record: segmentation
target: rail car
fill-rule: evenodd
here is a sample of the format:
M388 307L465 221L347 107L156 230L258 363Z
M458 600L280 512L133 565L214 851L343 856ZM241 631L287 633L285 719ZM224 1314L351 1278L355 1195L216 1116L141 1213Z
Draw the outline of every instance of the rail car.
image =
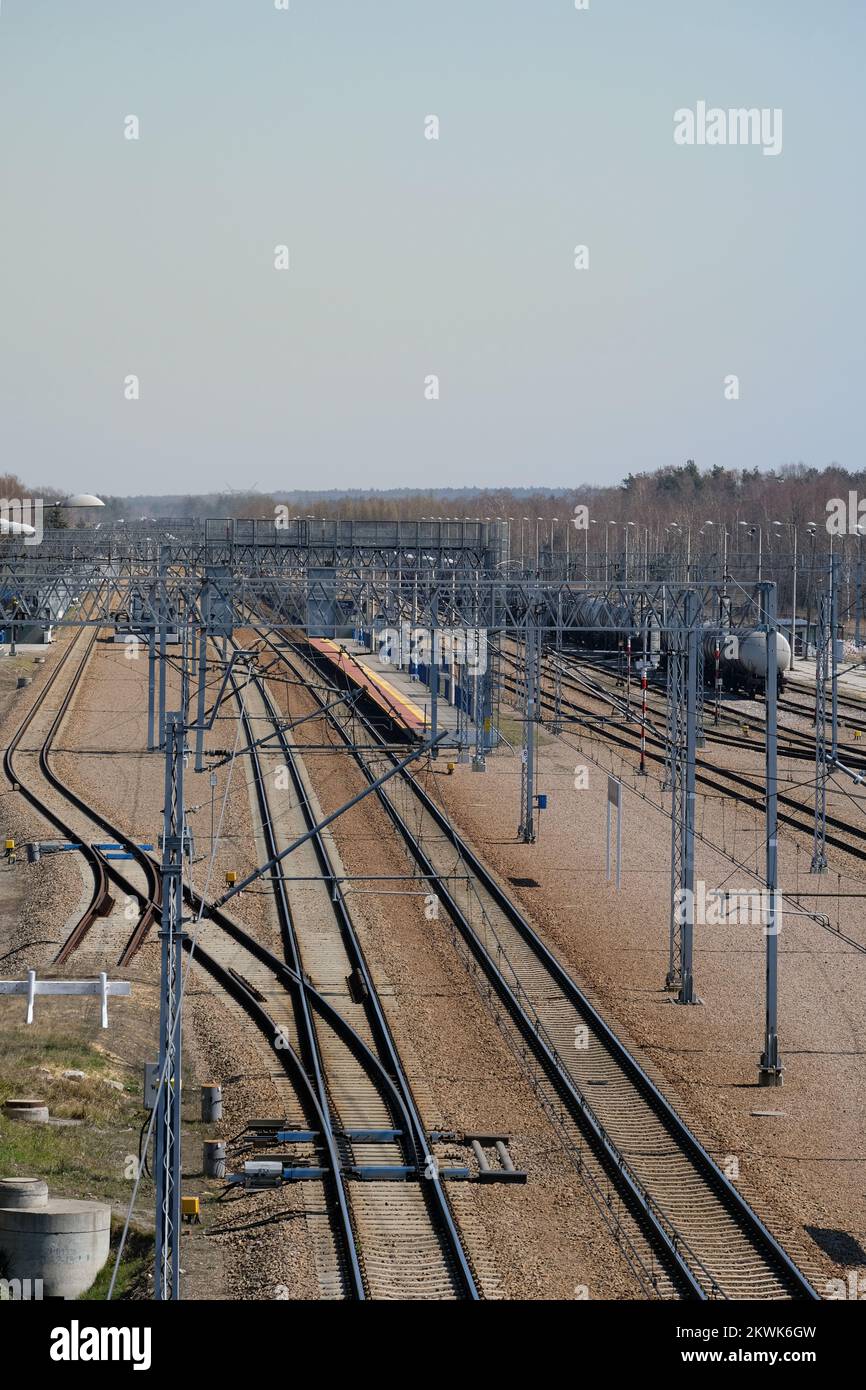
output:
M765 687L769 646L771 654L770 661L775 660L778 693L784 689L784 677L791 665L791 648L788 639L778 631L768 644L766 631L752 628L721 630L704 626L703 637L705 684L714 685L716 677L716 663L718 659L718 675L723 689L731 693L745 693L751 695L762 693Z
M752 695L763 692L767 667L767 639L763 629L751 627L720 628L706 622L702 626L701 637L705 686L714 687L717 675L716 654L718 650L718 677L724 690L730 693ZM635 622L635 616L626 605L616 605L596 596L588 596L578 604L577 617L583 630L573 634L577 645L597 651L623 651L631 635L633 658L640 659L644 649L644 635ZM651 665L658 668L664 665L669 638L668 633L651 626L647 633L647 652ZM778 692L784 689L784 677L791 665L791 648L788 639L781 633L775 633L775 659Z

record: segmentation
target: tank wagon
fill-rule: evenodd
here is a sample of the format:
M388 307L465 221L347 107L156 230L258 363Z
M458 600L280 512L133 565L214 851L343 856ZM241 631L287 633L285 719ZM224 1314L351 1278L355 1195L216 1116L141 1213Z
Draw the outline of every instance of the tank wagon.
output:
M716 655L718 651L718 673L723 689L729 692L753 694L763 692L766 680L768 646L771 661L775 660L778 692L784 688L784 677L791 665L791 648L788 639L781 633L775 633L768 643L766 633L763 629L747 628L721 630L705 624L702 635L705 679L707 684L714 684L716 676Z
M713 687L716 680L716 654L718 650L718 676L725 692L751 695L763 691L767 666L767 644L765 631L757 627L723 627L704 623L701 632L704 660L704 678L706 686ZM576 622L586 630L575 633L575 641L579 646L597 651L616 651L624 649L630 635L632 644L632 654L635 659L642 657L644 646L643 635L632 611L624 604L612 604L598 596L588 595L577 603ZM791 650L789 641L781 632L769 644L771 653L775 653L778 691L783 689L785 674L791 667ZM670 635L652 625L647 635L647 652L652 665L657 667L663 664Z

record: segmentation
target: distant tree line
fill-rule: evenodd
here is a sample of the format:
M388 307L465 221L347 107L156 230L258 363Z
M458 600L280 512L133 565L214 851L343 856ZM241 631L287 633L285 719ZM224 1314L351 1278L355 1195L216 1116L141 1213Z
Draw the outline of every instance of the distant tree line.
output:
M567 523L577 506L586 506L595 522L634 523L637 527L657 530L673 521L696 530L706 523L771 527L774 523L823 526L829 501L853 491L866 498L866 469L853 472L833 464L819 469L798 462L775 470L725 468L719 465L702 471L693 460L647 472L631 473L617 486L580 486L558 489L469 488L422 491L410 489L248 492L228 492L181 496L104 496L106 507L99 517L100 522L160 519L180 521L214 516L272 518L278 504L287 503L291 515L362 520L419 520L423 518L512 519L515 523ZM0 476L0 497L40 496L55 506L64 494L53 488L30 488L14 475ZM93 524L93 517L72 520L73 514L56 509L49 524Z

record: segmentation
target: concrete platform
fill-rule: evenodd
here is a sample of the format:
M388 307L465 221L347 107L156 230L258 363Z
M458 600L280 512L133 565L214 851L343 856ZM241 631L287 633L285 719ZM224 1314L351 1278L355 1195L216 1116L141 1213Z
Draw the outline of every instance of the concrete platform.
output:
M311 644L336 665L340 666L354 683L365 689L377 703L416 737L424 737L429 733L430 721L431 692L428 686L399 667L383 661L357 640L345 638L335 641L311 638ZM437 703L437 729L457 732L458 710L448 702L445 676L440 676L440 691Z
M16 643L16 656L40 655L44 656L54 643L53 641L40 643ZM11 656L11 644L3 641L0 645L0 659Z
M837 666L837 683L840 691L862 696L866 700L866 666L858 661L842 660ZM788 671L785 678L790 684L814 689L817 677L816 660L798 657L793 671Z

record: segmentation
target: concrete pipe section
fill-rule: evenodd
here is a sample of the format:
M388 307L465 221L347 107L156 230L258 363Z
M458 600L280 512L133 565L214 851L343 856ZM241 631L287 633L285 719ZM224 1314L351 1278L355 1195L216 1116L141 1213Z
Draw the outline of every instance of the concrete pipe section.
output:
M45 1122L49 1117L49 1109L43 1100L24 1098L11 1098L4 1102L3 1109L7 1118L28 1121Z
M48 1199L48 1185L43 1179L23 1177L11 1179L0 1179L0 1209L25 1209L44 1206Z
M0 1179L0 1257L6 1279L42 1280L44 1297L76 1298L90 1287L108 1258L110 1241L110 1207L102 1203L58 1197L50 1199L46 1182L33 1178Z

